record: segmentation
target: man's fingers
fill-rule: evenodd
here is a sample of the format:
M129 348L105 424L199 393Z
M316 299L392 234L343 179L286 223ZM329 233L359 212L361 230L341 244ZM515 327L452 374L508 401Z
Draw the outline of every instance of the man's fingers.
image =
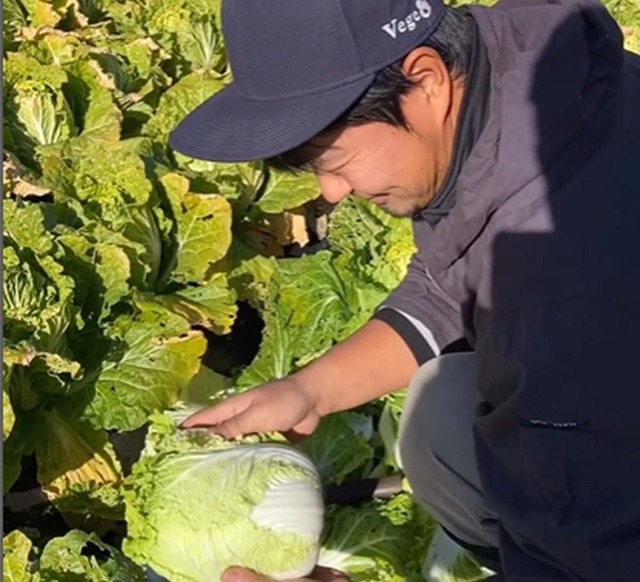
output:
M242 412L249 406L251 401L249 393L245 393L237 396L232 397L212 407L204 409L193 414L183 421L180 426L184 429L210 427L219 425L238 414Z
M259 575L252 571L247 569L236 567L231 567L224 571L221 580L224 582L268 582L270 579L266 577Z
M222 582L271 582L273 579L257 574L250 570L238 567L233 567L226 569L222 576ZM309 578L301 578L288 581L289 582L349 582L348 578L343 574L332 569L327 568L317 567L313 572Z
M264 419L264 411L256 408L249 407L216 426L215 433L229 439L240 437L244 435L269 431L274 429L265 424L265 420L270 421L270 418Z

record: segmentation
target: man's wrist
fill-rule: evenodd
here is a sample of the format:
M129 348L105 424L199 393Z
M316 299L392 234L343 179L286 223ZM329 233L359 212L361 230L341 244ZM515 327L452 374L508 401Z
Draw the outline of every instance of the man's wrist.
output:
M297 372L289 377L296 389L304 393L309 400L315 413L321 418L329 414L331 410L326 400L328 390L323 390L321 385L316 379L316 374L307 367Z

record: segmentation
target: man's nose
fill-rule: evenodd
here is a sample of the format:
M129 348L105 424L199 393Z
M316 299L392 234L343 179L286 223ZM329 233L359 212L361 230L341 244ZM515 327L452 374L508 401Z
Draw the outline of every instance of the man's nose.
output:
M336 204L352 192L352 189L347 181L338 176L330 175L320 175L316 174L316 178L320 187L321 193L324 199L331 204Z

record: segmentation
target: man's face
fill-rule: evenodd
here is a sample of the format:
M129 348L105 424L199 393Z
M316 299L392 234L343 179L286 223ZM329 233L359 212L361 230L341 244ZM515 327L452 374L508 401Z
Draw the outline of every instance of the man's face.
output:
M395 216L409 216L428 205L446 177L452 153L456 122L463 88L452 81L446 71L427 71L412 90L400 102L409 130L378 122L346 128L333 134L321 135L311 141L311 145L320 151L313 164L323 197L333 204L350 194L366 199Z

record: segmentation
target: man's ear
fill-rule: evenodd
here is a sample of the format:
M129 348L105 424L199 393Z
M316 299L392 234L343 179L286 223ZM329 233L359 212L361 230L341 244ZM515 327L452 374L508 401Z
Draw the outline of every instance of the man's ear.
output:
M406 55L402 64L402 72L415 86L420 88L426 97L430 100L439 98L450 95L452 79L446 66L440 55L434 49L427 47L418 47Z

